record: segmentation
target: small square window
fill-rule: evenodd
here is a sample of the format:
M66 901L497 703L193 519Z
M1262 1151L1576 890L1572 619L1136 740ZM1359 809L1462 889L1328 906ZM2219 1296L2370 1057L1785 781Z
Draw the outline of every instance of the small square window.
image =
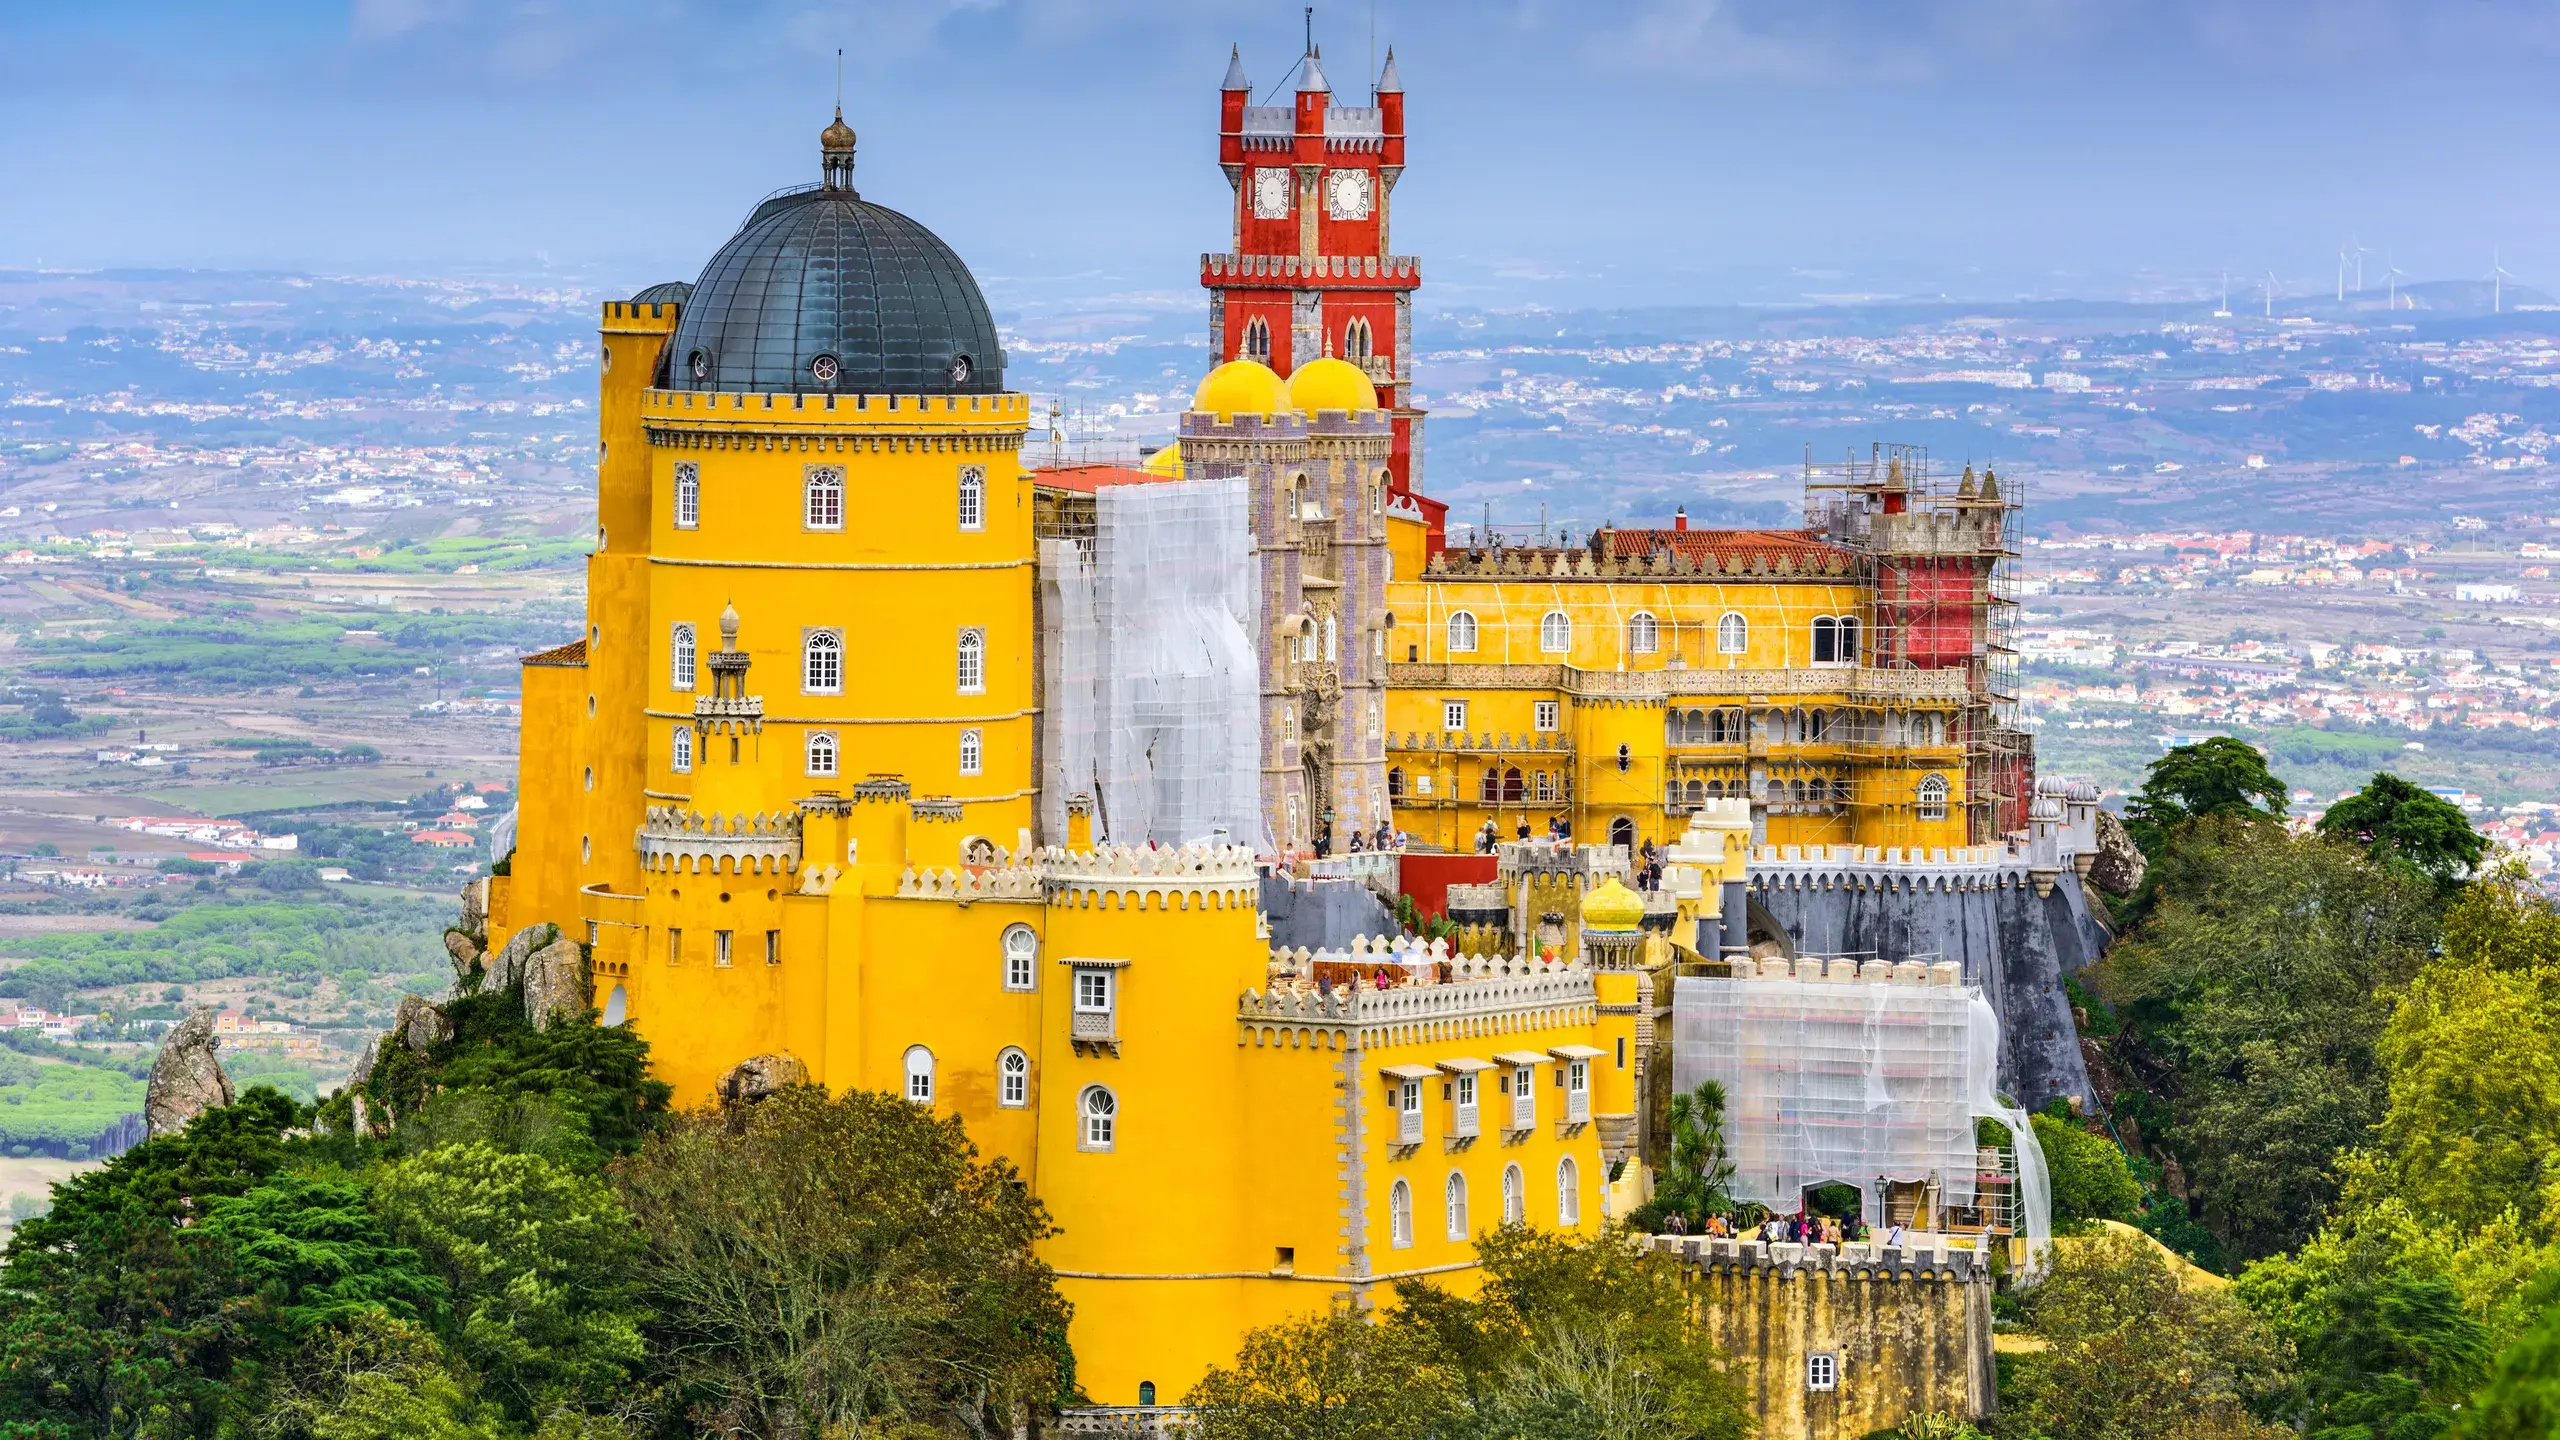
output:
M1467 721L1467 704L1463 701L1450 700L1443 703L1444 721L1444 730L1455 731L1466 729Z
M1838 1356L1832 1352L1813 1352L1807 1355L1806 1368L1806 1384L1808 1390L1826 1392L1836 1390L1838 1385Z
M1535 730L1542 732L1552 732L1558 730L1560 722L1560 703L1555 701L1537 701L1533 707Z
M715 951L714 962L716 967L725 968L732 966L734 931L723 929L715 931Z
M670 927L666 932L667 944L667 960L670 965L680 964L682 952L682 929Z
M778 966L781 962L780 931L768 929L765 933L765 961L770 966Z

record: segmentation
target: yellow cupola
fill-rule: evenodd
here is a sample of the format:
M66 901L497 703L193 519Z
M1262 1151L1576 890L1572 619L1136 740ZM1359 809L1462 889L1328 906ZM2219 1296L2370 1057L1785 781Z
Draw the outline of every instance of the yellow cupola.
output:
M1585 894L1580 907L1581 926L1585 931L1630 932L1640 929L1644 911L1644 900L1613 875Z
M1329 356L1312 360L1298 367L1287 382L1289 405L1308 415L1327 410L1365 412L1378 410L1374 384L1360 368L1345 360Z
M1238 359L1218 365L1203 379L1196 391L1190 408L1195 412L1231 416L1240 414L1271 415L1289 407L1286 383L1266 365L1250 359Z

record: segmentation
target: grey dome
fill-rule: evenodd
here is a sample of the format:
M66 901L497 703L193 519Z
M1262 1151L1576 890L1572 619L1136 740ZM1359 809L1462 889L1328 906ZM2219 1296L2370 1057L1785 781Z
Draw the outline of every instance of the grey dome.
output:
M690 300L693 289L691 283L683 281L667 281L651 285L634 294L628 303L636 304L653 303L670 303L683 304Z
M665 366L666 388L697 391L812 393L973 394L1001 392L1004 357L989 309L970 272L947 244L908 216L861 199L852 189L814 186L768 198L706 265L682 311Z

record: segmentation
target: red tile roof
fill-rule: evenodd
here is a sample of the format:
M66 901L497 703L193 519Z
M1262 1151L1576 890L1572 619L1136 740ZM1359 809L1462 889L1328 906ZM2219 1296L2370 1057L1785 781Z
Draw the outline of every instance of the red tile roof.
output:
M1675 551L1696 563L1712 558L1720 563L1729 557L1747 563L1755 555L1771 562L1783 556L1794 560L1799 568L1827 569L1835 560L1844 570L1854 558L1847 549L1816 538L1813 532L1798 530L1641 529L1607 531L1608 553L1614 557L1650 560L1656 554Z
M586 640L578 639L563 645L522 657L520 663L526 665L573 667L584 666L586 662Z

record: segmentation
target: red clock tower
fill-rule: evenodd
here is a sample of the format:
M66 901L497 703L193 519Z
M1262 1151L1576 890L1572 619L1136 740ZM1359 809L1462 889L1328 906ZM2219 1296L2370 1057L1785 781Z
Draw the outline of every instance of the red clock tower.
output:
M1209 293L1213 363L1239 358L1258 358L1286 377L1298 363L1330 354L1362 367L1376 384L1380 406L1393 414L1392 494L1420 506L1429 526L1431 550L1442 548L1446 505L1420 495L1423 413L1411 404L1411 298L1420 281L1418 260L1390 253L1390 197L1405 165L1404 95L1391 49L1367 107L1336 105L1315 48L1300 63L1293 105L1254 106L1239 54L1234 54L1221 90L1220 162L1234 192L1231 250L1202 258L1202 283Z

